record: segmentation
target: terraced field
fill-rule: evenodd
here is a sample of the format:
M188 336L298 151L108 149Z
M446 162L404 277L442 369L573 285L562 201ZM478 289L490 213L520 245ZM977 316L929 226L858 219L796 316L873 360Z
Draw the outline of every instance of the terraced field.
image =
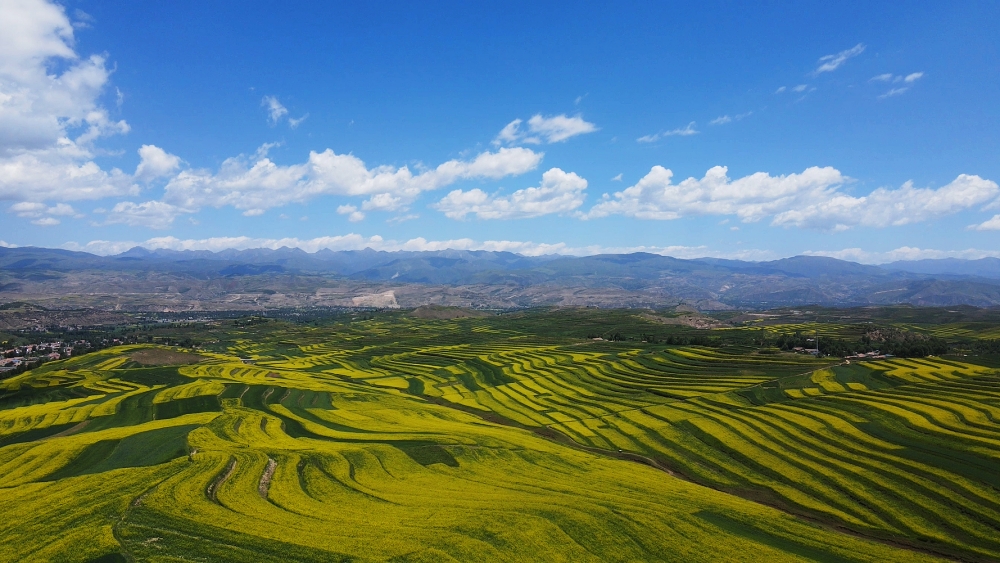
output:
M391 314L360 322L335 322L314 326L274 323L265 329L226 329L215 344L196 351L203 359L157 352L154 346L120 347L44 366L0 383L0 511L0 560L486 561L787 560L855 561L1000 560L1000 374L991 368L949 358L900 359L850 364L764 350L597 341L550 334L546 320L490 318L427 321ZM149 365L176 356L184 365Z

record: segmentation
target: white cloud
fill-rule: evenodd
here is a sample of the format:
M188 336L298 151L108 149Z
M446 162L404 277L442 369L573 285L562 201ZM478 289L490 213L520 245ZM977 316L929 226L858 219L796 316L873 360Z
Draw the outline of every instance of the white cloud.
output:
M586 217L599 217L618 214L644 219L668 220L697 215L735 215L747 223L771 217L771 225L831 230L843 230L858 226L881 228L925 221L996 201L1000 194L1000 187L994 182L970 175L961 175L947 185L938 189L916 188L909 181L898 189L878 188L866 196L854 197L839 190L850 179L833 168L808 167L803 173L775 177L762 172L730 181L725 167L714 167L701 179L689 178L677 184L672 183L673 173L668 169L656 166L636 184L595 205Z
M365 218L365 214L363 212L359 211L357 207L353 205L342 205L337 207L337 214L348 215L348 220L352 222L357 222L362 220Z
M495 145L516 143L521 137L520 125L524 122L520 119L516 119L504 126L492 143Z
M700 133L695 128L696 122L693 121L684 127L658 133L650 135L646 135L638 138L636 142L645 143L649 143L657 141L662 138L672 136L690 136Z
M878 100L900 95L909 90L911 85L925 75L923 72L914 72L905 76L901 75L895 75L891 73L880 74L871 78L868 82L899 83L906 84L895 87L884 93L878 96Z
M7 242L3 240L0 240L0 247L7 248L17 248L17 245L10 243Z
M397 224L412 220L418 219L421 216L418 214L408 214L404 215L400 215L386 220L387 223L393 224Z
M23 201L10 206L10 211L17 214L18 217L40 217L43 215L75 215L77 214L73 207L64 203L60 203L50 207L43 203Z
M837 186L849 180L835 169L814 167L807 169L802 173L774 177L762 172L734 180L728 179L726 167L719 166L709 169L703 179L689 178L677 184L672 184L673 172L661 166L654 166L649 173L637 183L594 206L587 216L596 217L618 214L645 219L669 220L691 215L735 215L746 221L756 221L794 206L812 197L822 196Z
M422 192L441 188L462 179L493 179L522 174L536 168L544 154L519 147L481 153L470 161L456 160L447 161L436 168L414 175L407 167L380 166L370 169L356 156L335 153L329 149L321 153L311 152L306 163L282 166L265 157L252 161L244 156L227 159L216 173L205 170L184 170L166 184L164 201L181 209L195 210L208 206L215 207L230 206L244 210L263 210L295 202L302 202L324 195L370 196L364 205L366 210L397 210L409 204Z
M526 130L522 130L521 126L524 122L520 119L516 119L507 124L493 141L494 145L522 143L530 144L553 143L564 141L572 137L597 131L596 125L586 121L581 116L569 117L564 114L550 117L544 117L540 114L536 114L528 120Z
M860 248L851 248L833 251L814 251L810 250L803 252L804 255L823 256L869 264L882 264L896 261L909 260L955 258L971 260L989 257L1000 257L1000 251L994 250L969 249L961 250L945 250L925 249L904 246L885 252L876 252L866 251Z
M948 215L994 201L1000 196L1000 187L994 182L972 175L962 174L950 183L938 189L926 188L915 188L909 180L897 189L878 188L866 196L856 197L837 191L826 190L813 199L799 202L797 206L778 213L771 224L776 225L841 230L856 226L877 227L897 226L925 221L937 217Z
M987 220L979 224L971 225L967 228L971 230L984 231L991 231L1000 230L1000 213Z
M623 180L623 173L620 173L615 176L611 178L611 181L617 181L619 182Z
M72 27L61 6L42 0L20 0L6 3L0 17L0 138L0 154L16 151L51 148L64 138L68 141L72 133L79 134L76 144L82 144L104 134L127 132L129 126L124 122L111 122L107 112L96 103L110 74L101 55L82 59L72 48L74 40ZM60 74L52 68L63 68Z
M170 175L180 167L181 161L179 157L168 153L162 149L154 145L142 145L138 151L140 158L140 162L134 175L137 179L146 181Z
M19 202L10 207L9 211L16 213L20 217L38 217L44 214L47 208L46 204L34 202Z
M808 85L806 84L800 84L792 88L792 91L798 93L804 92L808 87Z
M865 50L865 45L860 43L853 47L835 54L823 56L818 61L821 65L813 72L816 75L826 72L830 72L835 70L844 64L847 60L860 54Z
M733 116L725 115L719 117L709 122L710 125L722 125L730 123L735 121L739 121L753 114L752 110L741 114L737 114Z
M273 125L278 123L282 118L288 114L288 110L280 102L275 96L263 96L261 103L261 107L263 107L267 110L269 120Z
M161 201L149 201L141 203L135 203L126 201L117 203L108 213L104 224L124 224L130 226L140 226L155 229L163 229L169 227L177 216L183 213L189 213L190 211L169 204Z
M68 201L99 199L112 196L135 195L139 190L130 176L117 169L112 169L110 173L103 170L93 161L77 162L63 155L33 151L6 158L0 157L0 200L41 201L61 200Z
M394 211L402 209L406 206L402 197L397 196L387 193L373 195L367 200L362 203L362 208L366 211Z
M775 94L779 94L785 92L787 88L785 87L787 86L780 86L780 87L776 89Z
M587 181L574 173L568 173L558 168L553 168L543 173L541 186L518 190L508 196L489 195L479 189L475 189L467 191L453 190L433 207L453 219L463 219L469 214L475 214L478 219L507 219L537 217L542 215L571 212L579 207L584 201Z
M31 223L36 225L45 226L53 226L61 223L55 216L79 216L72 206L62 203L52 206L37 202L19 202L9 207L9 212L16 213L18 217L32 219Z
M117 169L105 173L92 160L90 144L99 137L129 132L126 121L114 121L98 101L107 84L110 73L103 56L81 57L74 49L73 28L62 7L44 0L20 0L6 3L0 13L0 200L35 201L93 199L136 192L130 178Z
M894 88L878 96L878 99L883 99L903 94L910 89L907 87L901 87L899 88Z
M307 112L306 114L299 118L293 118L289 117L288 122L290 128L295 129L310 116Z
M890 82L894 83L903 82L910 84L921 78L925 74L922 72L915 72L905 76L899 75L895 75L891 73L886 73L875 76L870 79L869 82Z

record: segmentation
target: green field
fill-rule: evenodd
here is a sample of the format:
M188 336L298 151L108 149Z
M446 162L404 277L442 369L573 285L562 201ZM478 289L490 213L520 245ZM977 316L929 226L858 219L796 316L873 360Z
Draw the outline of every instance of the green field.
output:
M578 310L425 321L394 312L306 321L228 322L189 330L202 346L191 350L150 345L123 346L53 363L0 382L0 561L782 561L843 561L1000 560L1000 374L986 358L954 356L854 362L785 353L738 343L740 328L707 331L670 327L682 337L711 338L712 346L663 344L662 327L631 313ZM997 333L997 324L963 325L961 337ZM624 334L622 341L593 340L593 334ZM830 324L830 334L847 334L845 326Z

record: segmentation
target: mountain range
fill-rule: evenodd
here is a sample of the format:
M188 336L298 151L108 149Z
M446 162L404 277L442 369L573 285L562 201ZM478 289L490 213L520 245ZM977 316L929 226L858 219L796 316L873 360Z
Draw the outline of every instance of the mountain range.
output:
M491 308L550 305L649 306L688 304L703 310L738 308L752 309L811 304L838 306L898 304L1000 306L1000 259L961 260L957 259L906 261L876 266L824 257L802 256L759 262L707 258L681 259L646 253L596 255L580 257L557 255L527 256L506 252L453 250L419 252L362 250L308 252L293 248L208 251L149 250L138 246L118 255L107 256L57 249L22 247L0 249L0 302L22 301L45 302L49 305L181 310L315 306L417 306L431 303Z

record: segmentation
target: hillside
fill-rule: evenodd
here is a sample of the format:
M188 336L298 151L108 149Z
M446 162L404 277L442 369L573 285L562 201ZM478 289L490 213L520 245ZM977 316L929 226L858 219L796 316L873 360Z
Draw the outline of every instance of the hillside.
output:
M0 558L7 560L398 560L733 560L929 561L941 557L986 561L1000 557L1000 513L996 509L994 460L1000 453L993 393L998 375L975 359L884 359L850 364L745 345L664 344L665 340L717 334L728 339L759 338L761 327L715 331L661 323L624 311L567 310L445 320L422 320L401 312L303 322L218 322L174 328L207 343L195 351L151 345L120 346L43 366L0 383L0 470L6 476L0 509L18 516L0 521ZM859 325L779 321L762 328L770 335L800 331L846 336ZM594 332L623 335L620 343L584 337ZM914 327L933 332L953 329L932 324Z
M400 307L412 307L429 304L500 309L545 306L651 307L683 303L704 310L770 308L780 306L816 304L831 306L909 304L926 306L967 305L986 307L1000 305L1000 278L985 276L984 266L950 261L935 268L914 266L910 272L898 263L883 268L821 257L802 256L767 262L749 262L713 259L685 260L645 253L619 255L527 257L505 252L447 250L434 252L322 251L310 254L297 249L227 251L151 251L137 247L120 255L104 257L79 252L34 248L0 248L0 302L29 301L54 309L80 307L176 311L238 309L247 310L318 306L353 306L358 298L392 291Z

